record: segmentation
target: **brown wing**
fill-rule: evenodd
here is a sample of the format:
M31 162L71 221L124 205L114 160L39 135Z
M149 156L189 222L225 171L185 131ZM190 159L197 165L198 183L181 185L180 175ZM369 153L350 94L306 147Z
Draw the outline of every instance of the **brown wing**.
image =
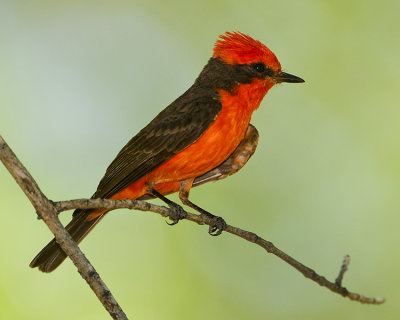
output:
M143 129L127 143L107 169L105 175L100 182L97 190L93 197L108 198L129 186L155 169L198 139L205 130L212 124L222 107L217 94L214 90L196 88L192 87L185 93L160 113Z

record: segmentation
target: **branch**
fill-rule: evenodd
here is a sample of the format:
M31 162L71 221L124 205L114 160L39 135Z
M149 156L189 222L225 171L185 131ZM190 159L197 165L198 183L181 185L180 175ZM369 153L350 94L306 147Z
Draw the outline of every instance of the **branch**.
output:
M125 315L97 273L61 224L57 217L60 212L73 209L114 209L123 208L154 212L164 217L174 219L176 214L172 209L137 200L84 199L55 202L48 200L41 192L33 179L12 152L0 135L0 158L31 201L39 215L46 223L54 234L58 243L77 267L82 276L86 280L110 314L115 319L127 319ZM336 293L355 301L367 304L381 304L385 302L385 298L366 297L362 295L348 291L342 284L343 277L348 268L350 260L349 256L345 257L338 276L334 283L318 274L312 269L299 262L276 247L272 243L251 232L227 224L225 231L258 245L286 262L296 269L306 277ZM214 222L206 216L185 212L185 219L201 225L210 225Z
M385 298L376 298L363 296L357 293L349 292L346 288L342 286L342 281L344 274L347 270L351 258L346 254L338 276L335 282L331 282L324 277L318 274L312 269L304 265L276 247L273 243L262 238L256 234L227 224L225 231L258 245L286 262L296 269L306 277L314 281L320 285L327 288L333 292L341 295L355 301L366 304L381 304L385 302ZM75 200L55 202L54 204L58 212L74 209L115 209L124 208L157 213L164 217L173 219L176 215L172 210L164 206L160 206L137 200L121 200L99 199L78 199ZM206 216L199 215L185 212L186 216L185 219L196 223L200 225L212 225L213 221Z
M123 320L128 319L119 305L95 269L76 244L65 229L58 218L58 212L53 204L41 191L32 177L0 135L0 159L19 185L34 207L39 217L43 220L54 235L57 242L64 251L69 257L77 268L82 277L89 285L100 301L109 313L113 319Z

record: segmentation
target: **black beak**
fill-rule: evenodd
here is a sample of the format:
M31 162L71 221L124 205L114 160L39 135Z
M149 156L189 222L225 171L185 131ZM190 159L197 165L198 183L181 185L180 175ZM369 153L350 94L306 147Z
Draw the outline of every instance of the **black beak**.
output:
M272 77L273 80L278 83L284 82L293 83L301 83L306 82L302 79L294 75L283 72L280 73Z

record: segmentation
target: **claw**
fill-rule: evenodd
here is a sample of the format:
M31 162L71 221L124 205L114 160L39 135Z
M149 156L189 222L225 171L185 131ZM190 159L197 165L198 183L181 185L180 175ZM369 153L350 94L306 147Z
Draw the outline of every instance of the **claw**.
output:
M227 225L224 219L220 217L216 216L215 216L211 218L211 222L212 222L209 227L209 234L212 236L217 236L221 234L223 230L225 230Z
M176 224L181 220L185 218L186 218L186 212L180 205L173 203L174 204L170 204L171 214L169 215L169 219L173 222L170 222L166 221L167 224L171 226Z

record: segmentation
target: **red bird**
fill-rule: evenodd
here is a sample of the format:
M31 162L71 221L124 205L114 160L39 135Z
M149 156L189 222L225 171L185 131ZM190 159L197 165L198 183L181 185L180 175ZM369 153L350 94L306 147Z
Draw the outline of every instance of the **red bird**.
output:
M182 217L182 208L165 197L165 195L179 191L179 197L184 204L213 219L209 232L214 235L220 234L226 225L223 219L215 216L195 205L188 199L191 188L202 183L223 178L237 171L244 165L255 150L258 139L257 130L249 123L253 112L257 109L268 90L277 83L286 82L297 83L305 81L300 78L282 71L278 59L265 45L240 32L227 32L216 41L213 54L193 85L182 95L162 111L144 128L125 145L108 168L92 198L127 199L140 199L159 198L175 209L176 217L172 224L177 223ZM78 210L74 212L72 221L65 227L78 244L106 214L107 210ZM65 258L66 256L54 239L32 260L30 267L37 267L44 272L52 272Z

